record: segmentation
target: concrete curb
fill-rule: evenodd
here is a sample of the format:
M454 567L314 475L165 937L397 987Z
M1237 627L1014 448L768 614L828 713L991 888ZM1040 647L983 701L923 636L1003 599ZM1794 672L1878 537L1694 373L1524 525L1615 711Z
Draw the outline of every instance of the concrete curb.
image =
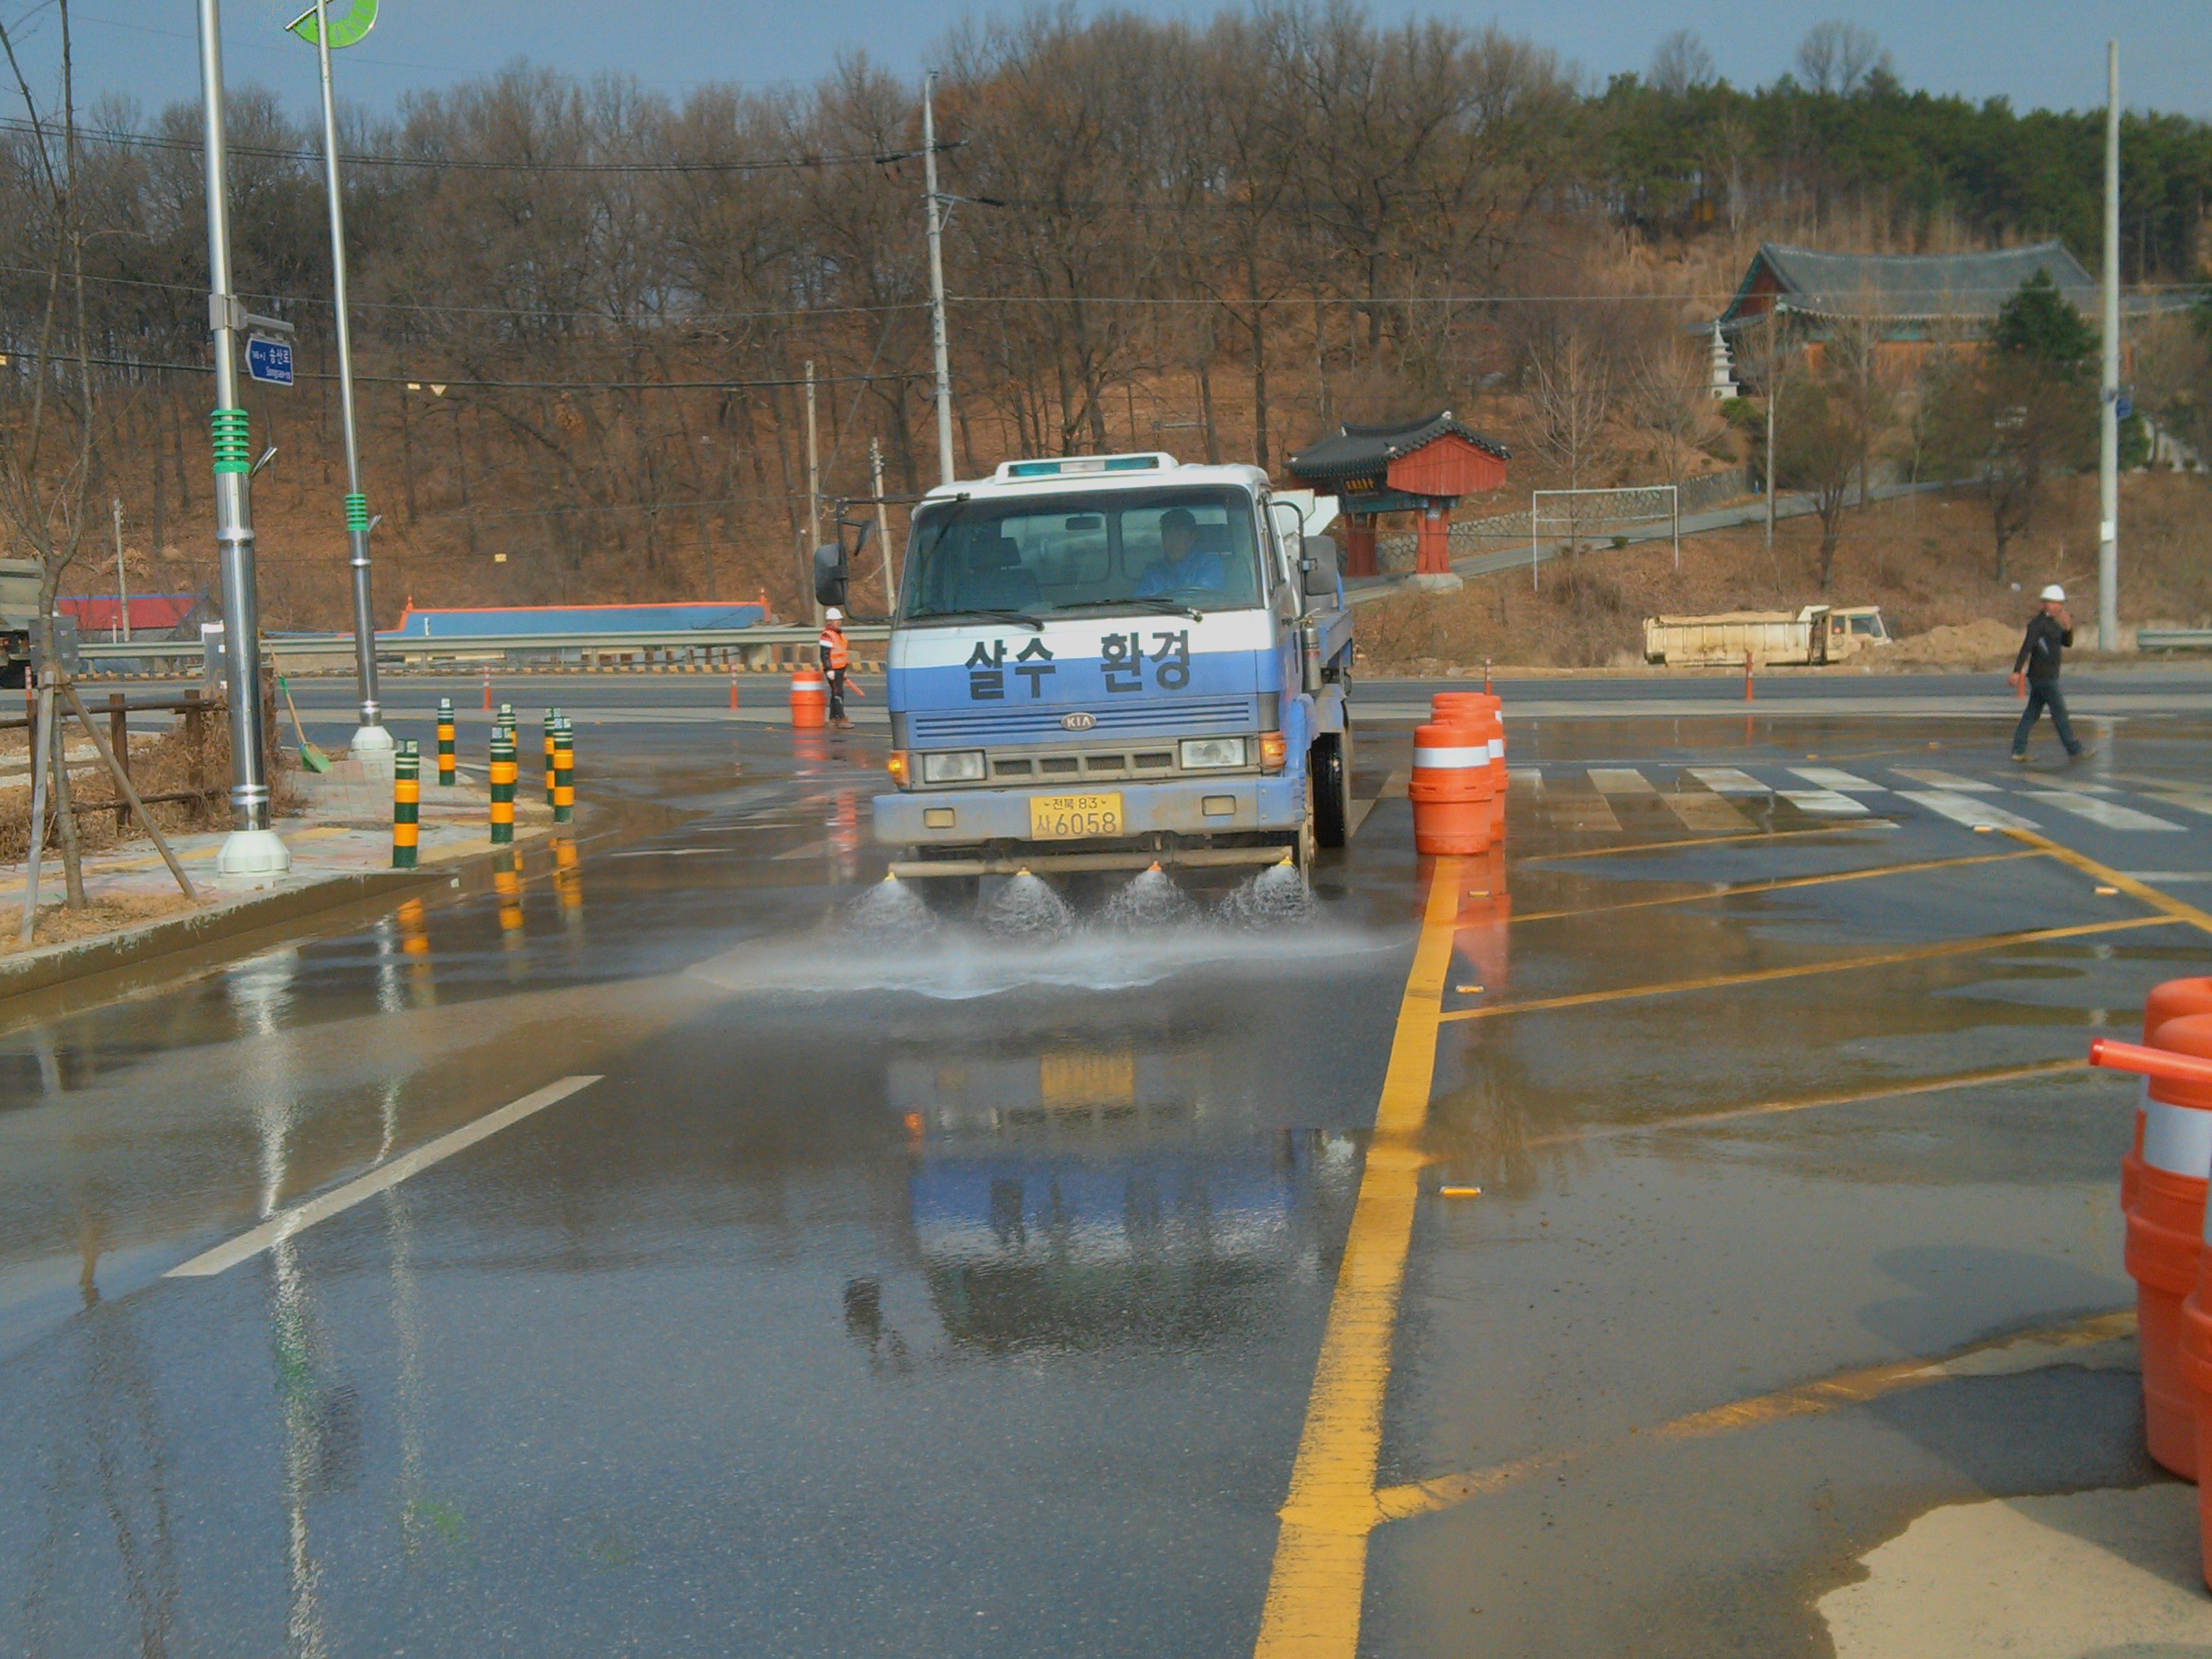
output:
M81 939L60 942L0 960L0 1002L111 971L142 965L156 958L283 927L368 900L398 899L414 890L446 885L461 872L480 864L489 866L499 854L521 851L545 836L544 825L520 827L513 847L471 848L412 869L338 872L283 890L243 895L228 902Z

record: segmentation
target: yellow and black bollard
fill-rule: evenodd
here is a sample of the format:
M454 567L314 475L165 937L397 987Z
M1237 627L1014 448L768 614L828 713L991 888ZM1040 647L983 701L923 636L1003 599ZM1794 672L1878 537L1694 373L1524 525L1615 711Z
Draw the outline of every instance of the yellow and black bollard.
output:
M556 732L561 719L559 710L549 707L544 717L543 737L544 782L545 803L549 807L556 805Z
M409 739L399 742L394 756L395 783L392 858L393 869L412 869L417 866L419 836L419 755L416 740Z
M450 697L441 697L438 707L436 732L438 769L437 783L443 787L453 787L457 782L456 719L453 703Z
M515 798L518 769L514 738L510 728L495 726L490 745L489 777L490 842L495 845L511 845L514 838Z
M551 778L553 781L551 796L554 822L561 823L571 823L574 818L574 744L572 726L567 716L561 716L555 731Z

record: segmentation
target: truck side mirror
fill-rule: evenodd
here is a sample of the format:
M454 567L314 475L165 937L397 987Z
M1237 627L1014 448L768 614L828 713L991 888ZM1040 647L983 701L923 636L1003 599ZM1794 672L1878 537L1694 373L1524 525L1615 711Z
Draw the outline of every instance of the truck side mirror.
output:
M848 558L841 542L817 546L813 554L813 580L816 599L823 605L843 607L846 602L848 577Z
M1335 599L1340 590L1339 550L1334 539L1324 536L1303 537L1300 563L1304 593L1309 597Z

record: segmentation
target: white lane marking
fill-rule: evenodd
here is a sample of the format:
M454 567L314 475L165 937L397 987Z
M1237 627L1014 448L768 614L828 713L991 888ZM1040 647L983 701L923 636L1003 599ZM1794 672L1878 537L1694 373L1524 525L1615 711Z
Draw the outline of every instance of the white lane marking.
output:
M1750 820L1725 798L1701 788L1662 794L1661 798L1686 827L1701 832L1742 830L1749 827Z
M2153 792L2154 798L2164 804L2212 817L2212 797L2190 795L2166 791Z
M1589 768L1588 775L1593 786L1603 795L1656 793L1652 785L1634 768Z
M1978 798L1938 790L1899 792L1904 797L1945 817L1970 827L2038 829L2036 823Z
M2212 881L2212 872L2160 871L2134 871L2122 872L2131 879L2158 884L2191 884Z
M1540 769L1536 767L1508 767L1509 789L1523 787L1538 792L1541 792L1543 781Z
M1820 789L1802 791L1780 790L1774 793L1807 813L1832 816L1863 815L1870 809L1850 796L1831 790Z
M1899 775L1950 793L1997 793L1997 786L1936 769L1907 768L1899 766L1890 769Z
M2030 791L2030 799L2039 800L2108 829L2138 831L2182 831L2181 825L2121 805L2090 795L2061 791Z
M665 858L691 856L726 855L729 849L715 848L678 848L637 849L614 853L605 856L611 860Z
M1789 769L1797 776L1826 790L1847 793L1887 793L1885 787L1835 768L1822 766L1805 766Z
M1738 769L1717 767L1690 767L1684 769L1717 793L1726 795L1755 795L1764 797L1772 793L1767 787Z
M218 1274L312 1225L337 1214L533 1114L602 1079L599 1074L566 1077L397 1158L356 1179L283 1212L243 1234L169 1269L163 1277L205 1277Z

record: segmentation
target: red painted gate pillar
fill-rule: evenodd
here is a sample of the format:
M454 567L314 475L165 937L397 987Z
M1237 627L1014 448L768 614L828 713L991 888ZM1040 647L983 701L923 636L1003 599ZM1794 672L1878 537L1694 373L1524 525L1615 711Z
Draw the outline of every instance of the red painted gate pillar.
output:
M1371 514L1353 514L1346 515L1346 574L1352 576L1371 576L1378 574L1375 519Z
M1450 502L1433 498L1427 502L1418 526L1416 570L1418 574L1449 574L1449 527Z

